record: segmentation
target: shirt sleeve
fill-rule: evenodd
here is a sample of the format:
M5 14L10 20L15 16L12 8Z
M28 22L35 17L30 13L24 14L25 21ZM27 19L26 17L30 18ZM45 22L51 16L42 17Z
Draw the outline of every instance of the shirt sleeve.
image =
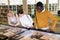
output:
M54 30L57 23L57 22L56 18L52 15L52 12L48 12L47 14L48 16L52 21L52 25L51 29Z
M36 11L34 19L34 26L36 29L38 25L38 21L37 23L38 20L37 17L37 13L36 15L37 11L36 9Z
M17 21L16 19L17 22L15 26L18 26L19 25L19 21L18 16L16 13Z
M11 25L12 25L10 20L8 16L7 19L8 17L8 24Z
M36 29L37 25L37 21L35 16L34 21L34 26Z
M30 15L28 15L28 17L31 22L32 24L33 22L33 21Z

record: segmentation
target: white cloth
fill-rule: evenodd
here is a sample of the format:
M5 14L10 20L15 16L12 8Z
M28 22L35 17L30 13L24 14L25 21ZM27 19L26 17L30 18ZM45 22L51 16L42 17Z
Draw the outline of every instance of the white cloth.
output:
M49 28L49 26L45 28L40 28L43 30L48 30Z
M33 27L33 23L32 25L33 21L32 18L28 15L24 14L26 15L24 15L21 17L19 17L19 20L21 24L23 27L27 27L28 24L29 27Z
M45 11L45 7L42 11L43 13Z

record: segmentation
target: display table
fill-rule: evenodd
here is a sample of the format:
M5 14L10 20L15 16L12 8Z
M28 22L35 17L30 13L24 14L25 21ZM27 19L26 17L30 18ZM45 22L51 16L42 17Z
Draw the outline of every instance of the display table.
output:
M52 39L56 40L60 40L60 34L52 33L50 33L40 29L29 28L29 29L21 27L20 28L18 27L13 27L4 25L0 25L0 40L8 40L6 39L11 40L54 40Z
M24 37L20 38L20 40L60 40L60 35L58 34L48 33L40 31L33 30L29 30L25 32L20 35Z
M12 40L13 39L18 35L19 35L25 31L26 30L28 29L24 29L17 27L13 27L4 25L0 25L0 38L1 40L5 39L3 40L9 39L7 40ZM3 38L3 39L2 39L2 38Z

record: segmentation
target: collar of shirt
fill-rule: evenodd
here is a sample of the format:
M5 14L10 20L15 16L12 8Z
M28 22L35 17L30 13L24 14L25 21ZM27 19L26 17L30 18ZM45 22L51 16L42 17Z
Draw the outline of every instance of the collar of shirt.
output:
M43 9L41 13L45 11L45 9Z
M42 12L39 12L36 10L38 13L42 13L46 10L44 9L43 8Z

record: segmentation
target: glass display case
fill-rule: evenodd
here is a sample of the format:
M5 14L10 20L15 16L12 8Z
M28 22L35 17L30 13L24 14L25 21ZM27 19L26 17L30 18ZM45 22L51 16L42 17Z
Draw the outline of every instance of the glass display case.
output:
M0 39L3 39L1 38L11 40L12 39L17 40L60 40L60 34L55 33L51 33L45 32L41 30L35 29L31 29L33 28L29 29L20 27L13 27L4 25L0 25ZM4 36L1 36L2 35ZM12 37L13 38L11 38L11 37Z
M28 31L27 31L21 34L21 35L24 37L19 40L60 40L60 35L56 34L50 33L39 31L34 30L30 30Z
M21 34L22 33L28 29L24 29L17 27L13 27L4 25L0 25L0 39L3 39L1 38L5 39L5 37L9 37L7 38L14 37L15 39L16 36ZM2 37L2 35L3 35L3 36Z

